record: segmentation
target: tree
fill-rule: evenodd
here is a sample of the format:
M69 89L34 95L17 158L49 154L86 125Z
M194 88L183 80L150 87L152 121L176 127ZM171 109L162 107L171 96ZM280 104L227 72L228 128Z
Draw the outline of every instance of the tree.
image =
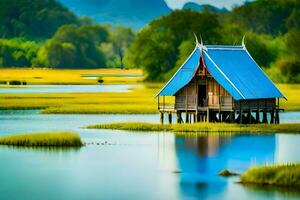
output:
M118 26L112 30L111 33L111 38L112 42L113 50L116 56L118 57L120 65L120 68L125 68L124 61L124 56L128 51L128 49L133 40L135 35L134 34L132 30L132 29L119 26Z
M139 67L145 70L147 80L154 81L164 80L165 78L164 74L167 73L174 68L178 59L179 51L179 47L181 43L187 40L193 40L194 36L193 33L202 34L205 42L210 43L217 43L221 41L221 38L217 31L220 26L216 15L206 13L204 14L189 10L182 11L175 11L168 15L153 21L148 26L138 33L129 50L129 53L126 57L126 61L133 67Z
M98 47L101 43L106 42L108 38L108 34L107 29L99 25L84 25L80 26L74 25L64 25L55 33L54 37L47 41L45 45L41 48L38 54L38 58L35 62L36 65L44 66L48 67L67 68L90 68L105 67L105 58L102 52Z
M52 36L56 31L59 27L65 24L78 24L79 22L77 18L74 14L64 7L59 3L54 0L0 0L0 37L10 38L17 37L24 37L32 39L48 38Z

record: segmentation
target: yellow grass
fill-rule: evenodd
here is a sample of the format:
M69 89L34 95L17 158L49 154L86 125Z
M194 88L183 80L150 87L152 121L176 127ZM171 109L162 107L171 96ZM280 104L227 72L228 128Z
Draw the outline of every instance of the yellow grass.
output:
M226 133L286 133L300 133L300 124L280 124L276 125L264 124L257 124L247 125L233 124L211 123L182 124L164 125L152 123L130 122L123 122L121 123L115 123L105 124L91 125L86 127L92 129L108 129L117 130L140 131L163 131L180 132L184 133L188 132L193 133L205 133L209 132Z
M83 77L90 75L96 75L101 76L105 83L135 83L143 80L143 77L122 77L122 75L134 75L141 76L143 71L136 69L123 70L119 69L93 69L83 70L61 69L54 69L32 68L17 68L13 69L7 68L0 68L0 81L13 81L11 80L25 81L29 84L97 84L97 79L90 79Z
M0 137L0 145L17 146L35 146L39 147L44 146L67 147L78 147L83 145L79 135L75 133L69 132L49 132L45 133L39 133L25 134L15 135Z
M98 114L103 113L116 114L157 113L157 100L153 98L157 91L157 87L161 87L161 85L153 84L149 87L146 85L133 89L132 92L126 93L81 93L59 94L5 94L0 95L0 109L45 109L42 113L65 114L75 113L82 114Z
M278 87L288 99L287 101L283 99L280 102L282 108L289 111L298 110L299 112L300 108L300 84L278 84Z

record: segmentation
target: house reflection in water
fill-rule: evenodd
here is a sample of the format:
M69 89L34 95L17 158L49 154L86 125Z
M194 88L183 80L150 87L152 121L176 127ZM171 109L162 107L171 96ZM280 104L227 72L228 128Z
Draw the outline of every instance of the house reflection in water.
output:
M227 185L227 180L217 175L221 170L228 169L240 173L244 171L252 164L256 164L273 163L275 158L276 136L272 135L257 136L239 135L241 136L227 137L214 136L186 137L176 136L175 142L175 146L177 158L177 165L181 173L179 175L179 186L182 192L186 196L194 197L200 195L204 198L212 194L217 195L223 195Z

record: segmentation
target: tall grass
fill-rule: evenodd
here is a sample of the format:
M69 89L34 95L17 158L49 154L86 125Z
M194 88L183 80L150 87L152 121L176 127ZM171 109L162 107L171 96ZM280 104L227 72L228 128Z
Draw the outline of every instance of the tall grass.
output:
M183 132L195 132L193 133L200 132L205 133L210 132L214 132L225 133L223 132L232 133L290 133L300 133L300 124L281 124L275 125L265 124L245 125L235 124L213 123L207 123L185 124L181 124L165 125L148 123L134 122L122 123L101 124L88 126L87 128L94 129L111 129L118 130L141 131L160 131Z
M247 171L240 177L240 182L244 184L250 184L267 185L280 186L291 187L295 187L300 189L300 164L288 164L284 165L268 166L252 167Z
M90 79L83 77L90 75L105 75L103 77L104 83L135 83L139 82L144 78L127 78L121 75L129 74L130 75L142 75L142 71L137 69L124 70L118 69L90 69L84 70L60 69L30 68L2 68L0 71L0 81L9 81L14 80L25 81L29 84L97 84L97 79Z
M83 146L83 144L79 135L75 133L69 132L54 132L52 133L49 132L45 133L26 134L18 135L14 135L10 136L0 137L0 145L16 146L37 147L44 147L42 146L49 147L78 147Z
M144 114L157 113L157 101L153 98L158 89L149 87L146 83L143 87L133 88L131 92L126 93L122 92L116 93L81 93L59 94L0 94L0 109L44 109L43 113L52 114L102 114L106 113L115 114Z

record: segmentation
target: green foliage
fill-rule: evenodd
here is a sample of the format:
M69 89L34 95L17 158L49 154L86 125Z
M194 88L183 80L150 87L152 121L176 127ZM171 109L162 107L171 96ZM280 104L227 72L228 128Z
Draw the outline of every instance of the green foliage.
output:
M258 1L248 2L243 6L237 7L229 14L230 22L236 23L240 25L248 30L258 33L263 33L270 34L274 36L276 35L285 34L288 30L289 26L294 26L295 23L299 23L299 18L297 18L299 13L300 5L299 1L295 0L256 0Z
M36 59L38 49L40 48L40 44L37 43L33 41L25 41L21 39L14 39L10 40L6 39L0 39L0 67L26 67L31 66L31 62L35 57Z
M77 17L72 13L65 8L55 0L0 0L0 37L8 38L19 37L24 37L33 39L40 38L47 38L52 36L59 27L65 24L79 23Z
M250 184L269 185L280 186L291 187L300 188L300 164L288 164L286 165L264 166L257 167L253 167L251 168L243 174L240 178L240 182L244 184Z
M127 56L127 60L130 65L134 67L140 67L144 69L146 73L146 79L151 81L154 80L164 80L164 73L165 73L173 69L178 59L179 51L179 47L181 43L194 37L193 33L200 35L200 32L207 43L216 43L221 40L216 28L220 27L216 15L207 13L205 14L200 13L189 10L184 11L175 11L168 15L160 18L151 22L148 26L138 33L129 51L129 55Z
M106 66L112 68L122 68L122 69L126 67L126 65L124 62L124 57L127 53L129 47L133 40L135 36L135 35L131 28L124 27L120 26L115 26L117 27L109 27L109 40L108 42L101 45L101 50L105 53L107 60Z
M48 133L43 133L27 134L17 135L5 136L0 138L0 145L18 146L41 147L47 147L51 146L56 147L78 147L83 146L83 144L81 140L79 135L74 133L68 132L50 132Z
M60 28L50 40L48 40L38 53L38 57L34 64L38 66L52 67L59 68L97 68L105 66L105 58L102 52L99 47L100 44L107 41L108 35L107 29L105 27L98 25L84 25L80 26L74 25L65 25Z

